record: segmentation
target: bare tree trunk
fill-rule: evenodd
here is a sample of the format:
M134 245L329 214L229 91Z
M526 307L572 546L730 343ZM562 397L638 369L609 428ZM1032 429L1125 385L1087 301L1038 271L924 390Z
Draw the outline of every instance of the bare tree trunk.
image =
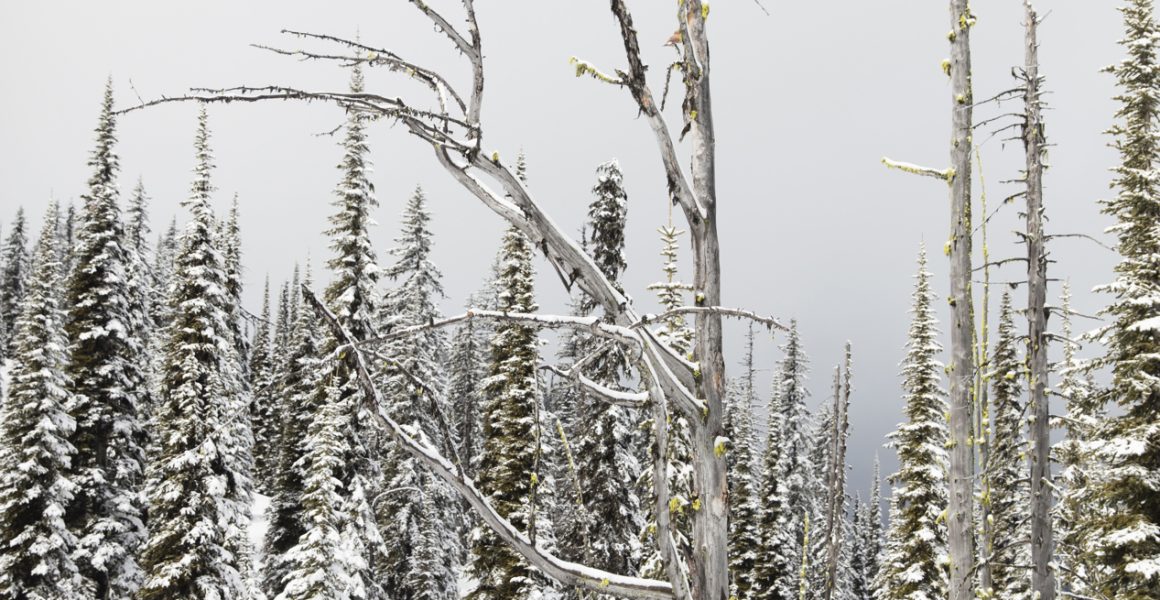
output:
M1055 576L1049 565L1054 548L1051 509L1053 497L1050 469L1050 442L1049 409L1046 393L1048 373L1048 350L1046 296L1046 258L1043 229L1043 124L1041 119L1040 80L1038 67L1037 16L1030 0L1025 0L1026 54L1025 77L1025 121L1023 127L1023 139L1026 155L1026 240L1028 255L1028 308L1030 380L1032 453L1030 462L1031 502L1032 589L1040 600L1055 600Z
M677 309L697 316L694 361L687 360L657 338L621 291L607 280L581 246L560 228L496 151L484 153L481 115L484 87L483 51L473 0L462 0L466 25L458 27L423 0L410 0L470 63L472 76L469 93L461 93L448 77L391 51L324 34L285 31L303 41L334 44L345 49L341 54L263 47L277 54L340 64L366 64L405 74L427 87L438 109L421 109L395 94L311 91L281 86L205 90L143 102L129 111L170 102L255 102L269 100L321 100L395 120L414 136L428 143L442 166L462 187L533 240L568 288L575 285L603 306L609 322L547 315L521 315L474 311L424 327L444 326L477 317L532 322L544 327L584 327L630 349L647 392L637 395L603 388L575 373L578 381L602 400L628 404L650 403L656 427L653 474L657 514L657 537L669 582L661 582L612 574L563 561L533 543L492 508L464 471L382 413L381 398L367 375L360 372L360 385L379 425L401 445L459 492L483 521L533 565L557 581L600 593L640 598L674 598L678 600L728 600L728 500L723 420L725 383L721 321L723 316L754 319L770 327L785 328L774 320L720 306L721 278L719 242L716 228L715 143L710 86L709 50L705 24L710 8L700 0L684 0L678 5L680 71L685 89L680 137L671 133L648 84L631 16L624 0L611 0L611 9L618 22L628 67L609 75L576 58L577 75L588 74L605 83L628 89L654 135L672 199L685 215L693 241L695 306ZM690 556L679 556L671 531L665 459L667 439L665 428L670 410L686 416L691 426L693 482L693 546ZM686 169L680 163L675 144L689 136L691 165ZM365 368L364 350L347 337L339 327L333 333L352 347L361 370ZM415 327L392 335L417 334Z
M952 306L950 381L950 438L948 530L950 565L950 600L967 600L973 598L974 562L973 492L974 464L971 442L972 424L972 384L975 374L973 355L974 331L971 285L972 269L971 183L972 113L973 98L971 79L970 30L974 22L967 0L950 0L952 30L949 36L951 44L950 71L952 85L951 204L951 238L949 242L951 291L949 300Z
M846 452L849 425L848 412L851 389L852 347L848 341L845 348L844 380L840 380L840 373L836 373L835 380L832 437L832 464L830 469L828 491L827 554L827 568L824 595L824 600L832 600L836 597L837 589L838 564L841 554L842 533L840 525L844 516Z
M977 150L980 186L980 208L983 219L979 226L982 240L983 279L982 310L979 329L980 337L977 351L978 363L976 371L975 439L979 452L979 469L981 477L981 489L980 514L983 538L978 550L979 560L978 566L980 587L984 590L991 590L993 586L993 575L991 565L991 555L994 549L994 526L991 517L990 474L990 447L989 424L990 412L987 374L990 368L989 349L990 260L987 231L987 203L981 159Z

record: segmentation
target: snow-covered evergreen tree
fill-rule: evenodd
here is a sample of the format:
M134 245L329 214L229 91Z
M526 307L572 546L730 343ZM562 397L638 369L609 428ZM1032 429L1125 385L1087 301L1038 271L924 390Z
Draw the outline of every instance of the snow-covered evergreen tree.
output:
M288 600L337 597L374 599L385 596L380 584L372 574L373 560L384 550L371 503L378 493L378 464L372 460L368 446L371 436L351 355L321 362L312 403L313 413L308 422L302 456L296 464L303 477L302 501L307 510L301 522L304 529L295 546L287 553L285 587L279 597ZM370 210L377 205L369 179L370 167L365 130L366 115L352 110L347 118L343 158L337 168L343 173L332 204L336 209L327 232L334 255L328 263L333 279L324 294L324 300L341 325L357 339L369 339L375 331L377 261L369 238ZM320 357L331 356L339 345L332 331L323 335ZM361 68L354 67L351 78L351 93L361 93L363 82ZM313 308L303 303L291 310L290 318L306 319Z
M376 506L387 554L380 570L393 598L409 600L421 597L444 600L453 599L458 592L453 585L429 586L431 581L451 582L456 579L463 551L458 535L461 505L451 489L400 448L392 444L388 448L384 469L383 489L400 491L391 494ZM439 424L451 411L444 389L447 342L442 331L432 330L391 342L385 349L387 355L396 358L401 369L389 369L384 386L391 414L398 422L415 426L438 448L452 447L456 443ZM394 326L411 326L431 322L442 317L436 303L443 294L440 271L430 260L432 236L425 196L421 188L417 188L405 207L401 221L401 233L392 252L396 262L385 273L395 284L383 298L383 314ZM424 382L426 389L417 387L411 377ZM432 572L415 572L414 569L436 569Z
M106 87L96 134L96 146L90 157L91 175L81 211L74 266L68 286L69 317L66 328L70 345L70 359L67 370L70 380L69 412L77 426L70 440L76 449L69 476L78 487L75 497L65 517L78 541L76 559L83 574L94 586L93 594L101 598L128 598L140 584L141 575L136 558L145 535L143 499L139 491L144 474L144 442L140 409L147 402L149 382L146 348L144 317L135 271L136 256L127 245L118 199L117 178L120 163L115 151L116 134L111 80Z
M640 501L633 486L641 467L635 453L637 431L633 425L637 418L635 412L594 397L577 388L568 392L565 405L553 407L564 414L580 487L582 509L574 512L562 536L566 555L587 565L612 572L634 575L639 567L640 553L639 533L644 521ZM605 277L616 285L627 266L624 255L624 239L628 197L623 187L623 177L617 161L609 161L596 168L597 182L592 189L594 197L589 206L585 248ZM624 390L629 371L627 360L619 348L609 348L584 369L585 377L613 389ZM599 350L603 342L578 331L568 341L570 355L566 360L573 362ZM575 301L574 314L586 316L600 309L593 299L583 294Z
M212 160L205 108L199 115L195 147L196 163L190 197L185 203L192 217L181 237L170 301L172 323L165 346L160 398L154 416L157 427L157 455L151 458L149 493L149 537L140 559L146 578L136 597L141 600L220 598L226 600L238 597L244 585L238 571L238 558L231 553L228 527L233 521L228 490L233 474L229 473L231 389L230 363L236 347L230 333L227 279L223 257L215 245L215 219L210 205Z
M1060 472L1056 482L1061 490L1055 514L1058 545L1057 551L1061 565L1059 578L1062 590L1079 595L1089 595L1089 588L1102 579L1099 566L1088 564L1085 549L1090 547L1087 536L1089 530L1084 527L1092 512L1102 508L1093 495L1096 488L1093 484L1104 470L1101 462L1092 451L1093 435L1104 415L1087 365L1077 357L1078 343L1072 340L1070 283L1064 282L1061 309L1061 333L1063 340L1063 357L1056 367L1058 384L1055 393L1063 398L1066 405L1066 416L1064 420L1065 439L1058 443L1055 449L1056 459L1060 464Z
M28 258L25 214L22 206L17 211L4 244L0 260L2 267L0 274L0 325L4 326L0 334L0 355L9 356L12 343L12 333L24 296L28 275Z
M74 260L74 249L76 238L76 212L75 205L70 202L58 227L58 252L60 256L62 281L68 281L71 276ZM63 291L66 286L61 286Z
M254 487L260 492L269 493L270 485L277 460L275 441L276 435L275 404L277 391L275 383L274 347L272 343L273 326L271 308L269 275L264 282L262 307L251 346L249 365L252 385L252 400L249 410L249 415L254 442Z
M756 401L754 351L755 332L751 325L747 335L747 350L743 364L744 376L732 387L727 411L725 427L731 450L729 467L730 520L730 550L731 594L738 600L750 600L756 597L755 588L757 564L762 554L760 531L761 489L757 443L753 412Z
M176 256L179 249L179 237L176 216L170 223L164 234L160 235L157 241L152 270L151 319L154 324L156 332L154 339L160 342L164 337L164 331L169 326L171 309L168 301L174 277L174 271Z
M813 475L809 454L810 447L805 384L809 361L802 349L796 319L791 325L786 343L781 347L783 354L775 376L769 411L769 435L763 465L761 491L764 508L761 513L759 526L763 555L757 566L757 597L766 600L787 600L798 597L804 538L804 515L814 513L810 493L810 480Z
M873 485L869 503L863 503L859 501L855 504L851 556L851 569L852 573L850 593L853 600L870 600L873 596L873 583L877 576L880 557L883 549L881 502L880 494L881 482L878 459L876 455L873 470Z
M536 471L536 415L539 392L536 373L539 357L539 344L536 328L522 324L504 322L497 325L491 344L492 361L485 387L486 400L483 417L483 446L476 483L498 512L520 530L527 533L531 525L534 489L540 476ZM470 573L478 584L468 597L472 600L521 600L531 597L538 587L532 570L525 560L486 526L477 526L471 535ZM522 232L512 227L505 234L501 250L498 308L509 312L530 313L537 309L533 295L532 245Z
M992 360L993 370L988 376L992 386L991 434L990 438L991 450L987 467L988 485L983 501L990 507L990 516L993 520L993 547L984 549L990 562L994 588L988 592L995 598L1021 600L1030 597L1030 573L1026 566L1030 564L1030 492L1027 480L1026 454L1028 446L1023 429L1025 406L1022 400L1023 388L1019 378L1026 366L1017 353L1010 294L1005 292L1001 301L997 340Z
M902 367L906 422L900 424L889 436L889 446L897 451L900 464L899 471L889 479L894 486L891 502L890 525L886 551L875 583L876 600L945 598L948 592L946 511L947 503L946 471L948 460L945 392L941 386L941 366L936 357L941 350L938 335L924 247L920 254L906 354Z
M668 444L667 470L669 478L671 528L678 556L687 556L691 548L692 531L689 510L693 493L691 458L690 426L683 414L678 411L670 411L667 436ZM646 511L646 522L641 534L642 547L647 550L641 568L641 575L662 579L666 577L663 561L655 535L656 523L656 504L652 475L652 464L655 459L654 440L655 421L647 417L641 424L646 449L638 453L646 456L637 485ZM668 223L657 230L661 237L664 280L647 286L656 293L663 310L668 311L686 305L684 294L692 289L691 285L681 282L678 276L679 238L685 232L673 226L671 211ZM695 333L681 314L667 316L654 330L658 338L683 356L691 352Z
M221 222L216 242L223 257L227 327L232 349L226 358L223 371L228 381L226 388L228 407L223 449L228 460L226 470L228 474L226 494L227 510L227 549L235 557L247 590L257 588L252 566L252 550L248 535L252 504L253 438L250 416L252 400L248 359L250 342L242 324L242 271L240 219L238 198L235 194L227 221Z
M1129 57L1108 69L1115 76L1120 89L1118 123L1110 129L1123 162L1114 170L1116 197L1103 203L1103 211L1117 220L1110 230L1116 234L1121 261L1115 266L1116 280L1099 289L1113 297L1104 312L1110 322L1098 335L1108 351L1096 363L1111 369L1112 381L1101 396L1122 409L1110 412L1097 430L1095 452L1105 463L1096 494L1101 507L1090 513L1085 559L1106 569L1097 592L1123 600L1139 600L1160 596L1160 430L1160 291L1160 179L1156 174L1160 161L1160 107L1155 90L1160 83L1160 61L1156 41L1160 36L1152 0L1130 0L1122 9L1127 34L1121 43Z
M679 237L686 232L673 226L670 213L669 223L657 229L662 241L662 256L666 259L662 268L666 280L649 285L648 289L655 291L662 306L667 312L685 305L684 297L685 293L692 290L692 286L678 280ZM684 316L677 314L667 318L664 326L656 330L660 339L683 355L691 351L694 334L692 328L687 326Z
M66 340L63 328L65 316L60 304L61 267L57 236L58 208L52 203L33 257L29 286L13 331L13 355L10 386L0 408L0 598L39 600L71 600L84 596L80 575L72 556L77 540L64 521L64 511L73 499L77 487L67 476L75 450L68 440L75 424L67 412Z
M447 396L451 403L453 427L459 444L458 453L467 474L474 477L474 467L480 453L482 438L480 411L484 400L482 383L487 373L489 331L485 324L475 319L471 319L455 330L452 337L447 364L448 379ZM481 294L473 294L465 308L483 307Z
M303 498L305 476L301 462L305 454L308 430L317 410L316 393L323 370L320 354L323 326L311 310L291 310L292 304L300 303L300 294L284 284L280 296L278 325L275 339L283 339L274 347L286 349L275 362L277 376L273 397L276 403L271 415L273 464L268 490L271 499L266 515L268 525L264 541L263 590L268 598L277 598L286 586L286 577L295 565L288 561L289 554L306 532ZM287 323L292 312L298 316L293 324ZM306 284L310 286L309 269ZM298 279L296 266L294 280Z

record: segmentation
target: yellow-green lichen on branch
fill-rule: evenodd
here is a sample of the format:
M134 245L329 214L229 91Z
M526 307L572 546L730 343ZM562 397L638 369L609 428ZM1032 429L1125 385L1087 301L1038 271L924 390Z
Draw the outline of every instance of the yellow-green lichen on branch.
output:
M604 73L588 62L574 56L569 59L569 63L574 66L576 77L580 77L586 74L600 81L618 85L623 82L617 78Z

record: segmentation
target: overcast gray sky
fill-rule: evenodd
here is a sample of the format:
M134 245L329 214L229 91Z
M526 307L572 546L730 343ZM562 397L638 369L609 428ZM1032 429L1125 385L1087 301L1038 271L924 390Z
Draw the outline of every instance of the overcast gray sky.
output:
M808 2L767 0L768 17L749 0L716 0L709 20L718 143L718 183L725 303L797 320L812 363L814 400L828 396L831 370L848 338L855 345L855 393L852 403L852 483L865 489L874 454L902 414L897 364L903 356L915 255L923 239L929 246L937 291L946 291L946 261L940 250L950 227L946 187L935 180L886 171L878 161L883 156L942 168L948 160L950 90L939 64L948 52L946 2L902 0ZM120 106L197 86L286 84L308 89L344 89L348 75L331 65L302 63L248 47L251 43L294 45L281 28L354 36L446 71L467 85L465 65L416 10L403 0L157 2L148 0L3 2L0 23L0 219L6 223L21 204L38 220L49 198L78 199L89 175L86 164L105 77L112 74ZM624 64L617 28L605 1L509 0L477 3L486 57L485 148L512 157L522 148L528 155L531 189L560 222L578 230L584 217L597 164L618 157L630 198L626 288L647 311L656 305L645 285L661 278L656 229L666 218L665 180L650 131L625 91L575 76L567 61L574 54L609 70ZM284 280L296 261L312 255L316 265L330 256L323 235L341 152L336 138L314 136L343 122L340 109L320 104L279 103L211 107L219 207L240 195L249 308L257 311L262 279ZM1102 132L1113 122L1113 80L1099 69L1120 59L1117 2L1040 1L1043 68L1053 110L1046 115L1051 151L1046 196L1050 232L1100 233L1109 221L1098 212L1116 158ZM380 207L375 239L385 263L405 197L420 183L429 193L436 236L434 257L445 274L446 312L457 311L486 274L504 225L444 174L425 145L384 122L370 135ZM151 196L155 232L168 224L189 187L196 106L171 104L122 117L119 126L123 195L141 175ZM974 0L974 84L978 99L1012 87L1011 67L1022 62L1021 3L1010 0ZM1087 290L1110 279L1114 255L1083 240L1055 242L1049 276L1072 279L1078 309L1092 313L1104 302ZM656 91L673 50L661 47L675 26L673 2L630 1ZM1023 149L980 130L990 204L1014 193ZM992 221L992 256L1014 255L1012 229L1021 228L1014 205ZM564 291L542 261L537 292L544 311L566 311ZM390 96L418 91L387 73L368 73L368 90ZM733 368L741 359L743 326L731 324L726 361ZM777 351L767 336L758 348L765 390ZM1020 108L1012 103L978 109L979 119ZM1014 265L993 279L1019 279L1020 267ZM883 450L884 473L894 470L893 453ZM459 2L431 2L456 16Z

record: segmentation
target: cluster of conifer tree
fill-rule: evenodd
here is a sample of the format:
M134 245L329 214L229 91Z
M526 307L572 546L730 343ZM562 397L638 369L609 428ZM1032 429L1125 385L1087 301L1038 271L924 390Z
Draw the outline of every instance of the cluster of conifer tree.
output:
M35 238L18 210L0 247L0 347L6 366L0 415L0 599L189 599L495 600L602 597L560 587L473 516L451 488L375 425L387 417L457 462L498 512L537 545L572 561L615 573L665 578L657 542L649 414L631 401L641 378L622 349L579 328L561 336L555 369L544 370L542 332L533 321L465 318L450 334L438 327L443 289L425 193L418 187L404 205L387 261L377 251L367 114L348 112L329 227L330 257L318 274L309 263L273 291L267 278L259 314L243 309L243 259L237 197L227 215L215 214L210 132L204 107L197 118L192 182L180 230L176 220L152 243L148 197L140 179L126 201L121 197L112 83L101 104L88 188L77 211L50 202ZM757 390L753 330L728 395L727 432L717 449L729 455L729 558L732 594L737 600L936 599L948 596L948 410L931 278L924 249L919 255L906 353L900 367L904 420L887 439L899 458L884 523L877 462L867 498L848 489L846 448L854 373L850 345L834 372L832 394L811 410L808 359L795 321L788 330L767 396ZM1091 336L1107 350L1093 360L1079 360L1070 322L1070 290L1063 293L1061 347L1051 395L1062 399L1064 440L1055 446L1054 562L1060 589L1079 598L1160 598L1160 208L1157 29L1151 0L1132 0L1125 9L1127 59L1110 69L1120 86L1118 123L1112 130L1122 161L1103 211L1114 218L1119 256L1104 327ZM1002 295L996 336L974 392L981 412L975 438L985 460L977 483L980 596L1015 600L1032 598L1027 369L1011 295ZM599 165L581 243L605 277L616 283L628 267L624 251L628 199L619 165L614 161ZM503 234L492 271L467 305L503 313L536 313L532 240L513 226ZM692 485L687 421L672 418L666 460L676 547L693 552L689 514L703 509ZM660 228L664 279L650 286L665 310L687 304L677 262L681 233L670 221ZM681 312L651 323L656 337L683 355L696 335ZM369 403L347 335L372 359L383 404ZM574 316L599 315L598 304L578 290L571 303ZM622 404L590 396L593 385L627 398ZM350 91L363 90L362 72L354 66ZM516 174L529 184L523 155Z

